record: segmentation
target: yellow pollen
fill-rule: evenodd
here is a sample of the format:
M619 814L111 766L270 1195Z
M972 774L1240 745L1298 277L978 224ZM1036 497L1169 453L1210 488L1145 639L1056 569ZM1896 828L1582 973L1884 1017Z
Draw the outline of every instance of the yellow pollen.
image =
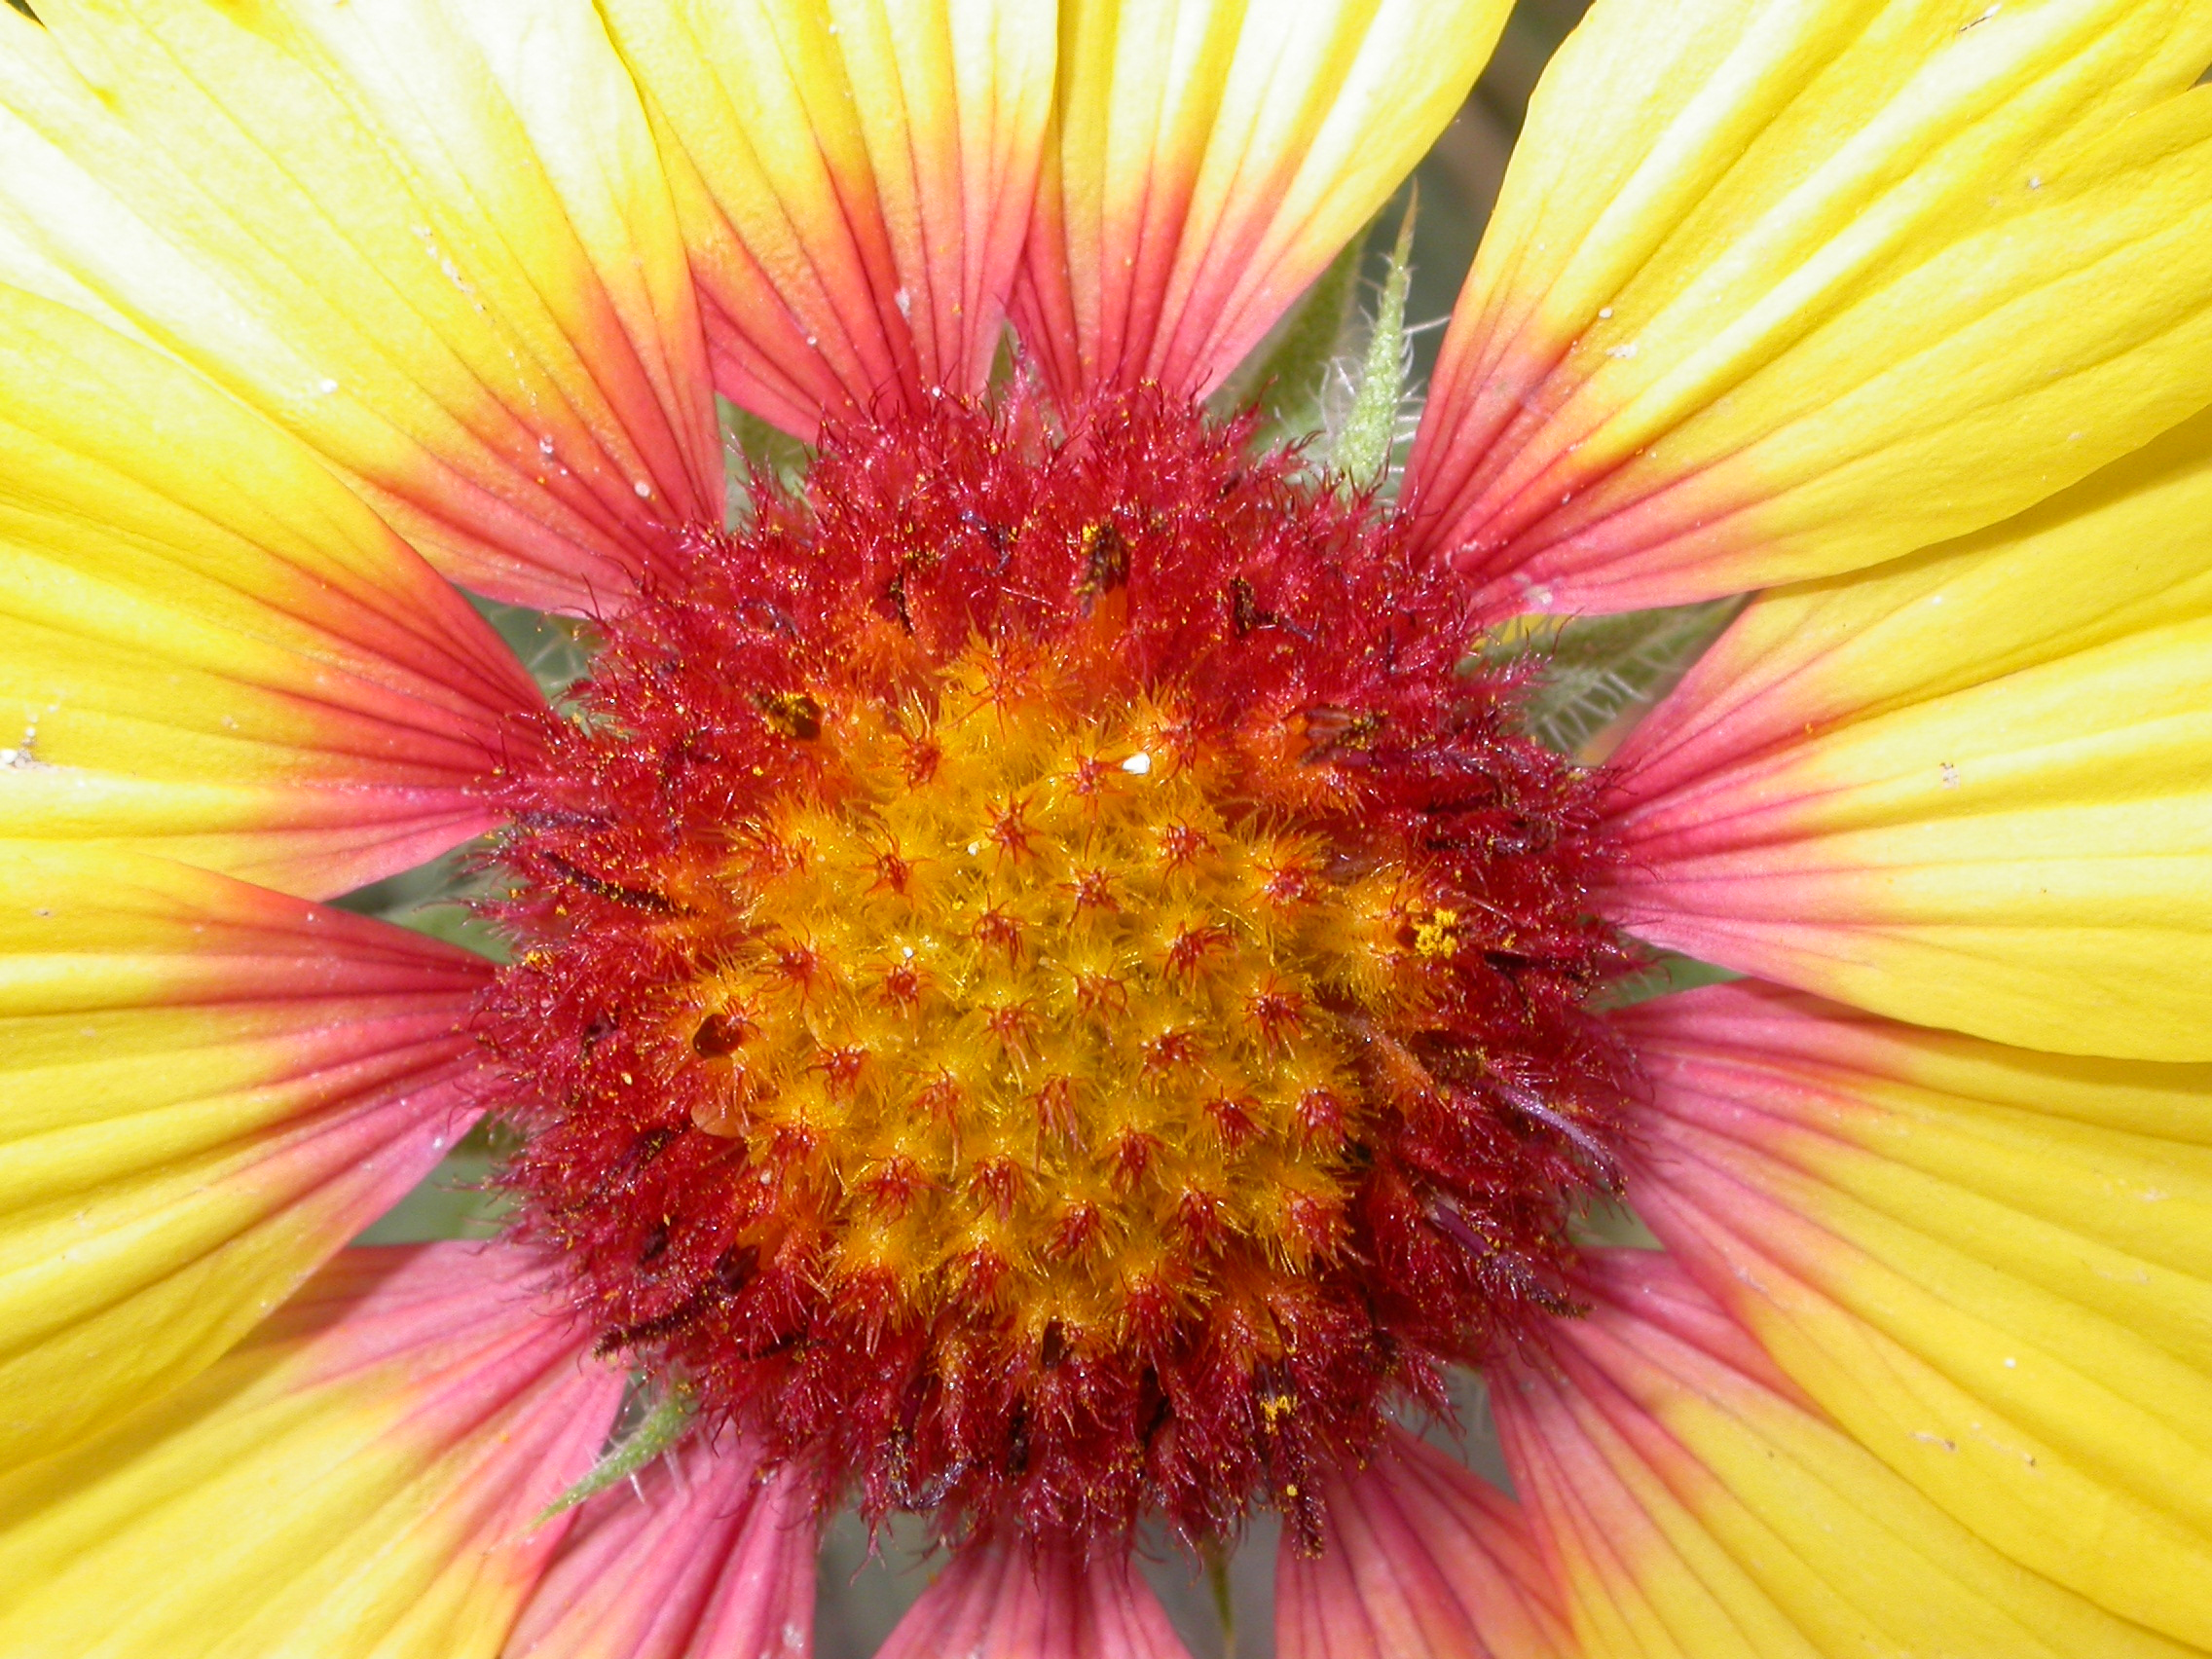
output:
M1448 908L1438 907L1433 909L1426 920L1416 922L1414 930L1414 943L1417 954L1428 958L1449 957L1456 947L1456 930L1460 919L1457 912Z

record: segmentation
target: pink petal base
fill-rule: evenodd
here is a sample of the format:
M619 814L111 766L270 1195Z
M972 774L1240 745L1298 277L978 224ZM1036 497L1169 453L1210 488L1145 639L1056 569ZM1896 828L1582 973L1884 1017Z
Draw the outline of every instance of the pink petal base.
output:
M404 1414L376 1431L377 1451L402 1447L420 1473L350 1532L347 1553L360 1557L346 1590L334 1587L331 1601L342 1605L350 1588L418 1575L417 1595L383 1599L391 1651L475 1652L480 1631L498 1625L539 1574L567 1530L565 1521L539 1526L536 1518L595 1458L621 1394L621 1374L587 1359L572 1322L550 1310L538 1291L543 1260L512 1246L451 1243L345 1250L258 1331L242 1352L268 1347L293 1354L287 1388L297 1394L318 1394L374 1421L379 1397L402 1399ZM235 1566L251 1584L253 1560L248 1552ZM327 1651L310 1635L301 1651ZM360 1630L361 1652L369 1651L371 1631ZM273 1516L271 1534L282 1535L283 1520ZM364 1605L380 1600L362 1589Z
M589 1360L573 1321L549 1312L539 1292L545 1262L513 1246L446 1244L344 1250L228 1355L121 1421L0 1480L0 1653L29 1655L393 1655L489 1659L567 1529L567 1518L539 1526L544 1507L593 1463L621 1394L622 1375Z
M563 1530L529 1525L545 1506L591 1464L606 1436L623 1382L619 1373L584 1359L582 1336L540 1296L544 1259L512 1245L458 1242L353 1248L343 1251L255 1333L251 1346L291 1348L298 1356L288 1386L302 1392L379 1375L403 1393L408 1407L397 1432L431 1456L482 1458L481 1479L454 1483L448 1500L483 1517L474 1530L485 1545L542 1554Z
M1277 1659L1550 1659L1571 1651L1564 1613L1516 1503L1468 1469L1403 1432L1395 1432L1380 1456L1355 1478L1331 1487L1323 1553L1309 1558L1287 1537L1277 1563L1275 1639Z
M806 1483L784 1473L762 1476L749 1448L698 1446L685 1449L588 1502L510 1637L507 1659L804 1659L811 1653L818 1530Z
M1032 1554L1017 1546L992 1545L970 1549L955 1557L904 1617L877 1654L877 1659L1191 1659L1153 1593L1132 1570L1126 1557L1102 1553L1086 1562L1065 1554Z

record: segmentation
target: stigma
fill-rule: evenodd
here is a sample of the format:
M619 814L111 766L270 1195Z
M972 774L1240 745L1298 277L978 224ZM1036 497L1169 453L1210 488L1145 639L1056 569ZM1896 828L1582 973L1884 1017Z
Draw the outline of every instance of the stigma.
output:
M1415 560L1389 512L1194 408L1139 392L1061 415L1019 393L831 431L798 494L760 481L738 530L701 529L605 634L590 679L502 780L509 895L496 908L517 950L479 1014L523 1147L506 1173L520 1231L558 1259L576 1307L613 1351L876 1514L921 1511L952 1537L1012 1530L1056 1545L1121 1536L1151 1516L1203 1540L1269 1503L1311 1532L1324 1473L1365 1459L1392 1411L1443 1405L1447 1371L1530 1340L1571 1305L1570 1215L1611 1186L1628 1063L1589 1007L1629 959L1583 899L1606 864L1588 775L1519 732L1512 674L1466 669L1472 619L1449 572Z

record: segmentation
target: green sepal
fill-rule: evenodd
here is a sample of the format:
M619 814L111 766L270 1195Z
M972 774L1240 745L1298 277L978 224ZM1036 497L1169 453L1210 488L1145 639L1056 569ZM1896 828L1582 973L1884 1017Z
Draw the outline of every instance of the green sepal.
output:
M1222 1659L1237 1659L1237 1628L1235 1601L1230 1573L1230 1552L1217 1542L1208 1542L1199 1548L1213 1605L1222 1635Z
M772 478L785 491L794 493L802 486L814 453L808 444L718 395L717 410L723 450L725 488L725 528L736 528L750 511L750 480L756 475Z
M1383 282L1381 298L1358 372L1350 411L1338 437L1331 460L1337 470L1355 488L1366 488L1382 480L1396 441L1398 420L1411 364L1405 326L1405 313L1410 283L1412 244L1419 203L1417 186L1409 198Z
M590 1471L552 1501L531 1522L534 1529L627 1479L676 1445L688 1429L697 1412L696 1394L688 1386L679 1383L670 1386L628 1434L606 1450Z
M1309 436L1323 427L1323 402L1330 373L1349 350L1354 327L1357 281L1367 240L1365 232L1353 239L1308 290L1263 351L1249 357L1210 400L1213 409L1227 417L1253 408L1262 420L1254 441L1269 450Z
M1741 601L1733 598L1681 607L1593 617L1524 619L1514 639L1494 639L1477 654L1492 662L1535 656L1543 660L1542 675L1521 707L1529 733L1558 752L1578 756L1593 738L1630 708L1654 702L1672 686L1740 609Z
M587 673L597 645L595 625L585 618L557 614L471 596L471 602L528 670L550 705L561 709L571 698L576 682Z

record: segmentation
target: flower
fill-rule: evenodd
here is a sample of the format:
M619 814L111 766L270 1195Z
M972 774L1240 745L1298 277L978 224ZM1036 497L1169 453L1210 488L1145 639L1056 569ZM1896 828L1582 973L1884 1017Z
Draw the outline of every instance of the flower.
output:
M0 21L0 647L6 1174L0 1176L0 1646L17 1653L776 1655L808 1650L822 1506L926 1515L949 1555L886 1651L1171 1656L1179 1642L1129 1556L1141 1521L1215 1545L1257 1504L1284 1512L1276 1645L1287 1654L2172 1653L2212 1648L2208 1309L2206 410L2212 406L2212 12L2184 2L1599 4L1546 72L1392 496L1368 488L1395 416L1397 319L1384 305L1340 476L1202 405L1328 269L1458 106L1504 20L1497 0L1302 5L680 0L55 0ZM1528 616L1659 612L1756 593L1601 769L1575 765L1515 723L1543 694ZM347 1248L489 1109L521 1129L504 1240ZM504 964L326 903L490 832ZM558 714L462 592L596 619L601 654ZM1513 1496L1403 1428L1469 1360L1485 1370ZM819 450L792 483L756 458L730 522L713 394ZM1632 939L1741 977L1634 1001ZM1569 1224L1617 1190L1662 1248L1601 1247Z

